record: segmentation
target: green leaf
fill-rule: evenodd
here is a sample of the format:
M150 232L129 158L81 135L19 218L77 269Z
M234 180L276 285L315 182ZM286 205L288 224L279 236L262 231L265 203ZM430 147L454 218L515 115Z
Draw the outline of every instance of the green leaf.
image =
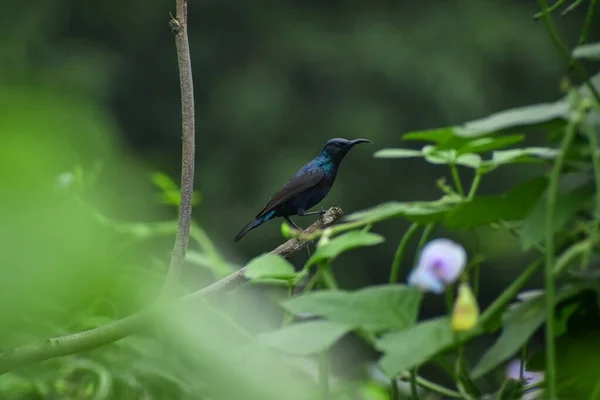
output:
M558 193L555 210L553 232L561 230L569 221L584 205L590 201L590 187L584 187L568 193ZM545 237L546 223L546 198L542 197L538 201L524 220L520 233L521 235L521 244L524 250L530 249L535 243L539 243Z
M397 332L393 332L386 334L376 342L376 347L385 352L379 363L388 376L396 376L408 369L422 363L452 344L454 341L454 336L450 326L450 319L447 317L440 317L420 323L410 328Z
M472 375L474 379L481 377L503 362L513 356L544 322L546 318L545 303L545 295L540 295L522 303L505 313L503 317L503 330L499 338L487 351L480 360L473 370ZM569 288L558 293L554 303L557 304L577 294L583 289L579 288Z
M554 321L555 322L554 327L555 325L554 331L555 337L561 336L567 332L567 327L569 320L574 313L578 310L580 306L580 302L576 302L569 304L565 305L559 309L556 317Z
M558 153L558 150L554 149L539 147L532 147L528 148L524 148L495 151L492 155L492 159L483 162L481 172L485 173L489 172L502 165L517 163L536 163L543 162L544 159L548 159L555 158Z
M454 164L472 168L477 170L480 166L482 162L482 160L480 156L476 154L470 153L460 154L454 161Z
M492 156L491 162L496 165L511 163L528 162L536 162L541 160L539 159L550 159L555 158L559 150L550 148L538 147L530 147L528 148L523 148L498 151L494 152Z
M425 156L425 160L433 164L451 164L460 165L476 169L481 165L481 157L476 154L469 153L458 155L457 151L453 149L447 150L440 150L433 146L430 145L423 147L422 151Z
M371 246L379 244L385 240L383 236L374 233L363 231L351 231L335 237L323 245L318 247L315 253L310 259L308 264L310 265L321 260L332 259L351 249L359 247Z
M287 354L301 356L313 354L321 352L327 349L345 334L354 328L350 325L331 321L321 320L319 321L312 321L294 324L275 331L259 334L257 338L260 344L277 349Z
M361 327L374 331L386 329L404 329L414 324L422 297L422 293L415 289L402 285L383 285L365 288L355 292L337 291L319 291L296 297L282 303L283 307L294 314L311 313L333 321Z
M472 140L468 142L458 149L458 154L471 153L477 153L489 151L498 149L506 147L520 142L524 139L525 135L504 135L506 136L494 137L487 137L479 138Z
M167 175L160 172L156 172L151 174L151 179L155 186L156 186L161 190L161 194L159 197L162 204L172 205L179 206L181 199L181 195L179 186ZM195 191L194 190L192 198L192 205L197 205L201 199L199 192Z
M290 280L296 277L297 274L291 264L285 259L278 255L267 253L253 259L246 267L244 274L248 279L277 279Z
M218 258L213 255L205 254L205 253L193 250L187 250L186 253L186 262L205 268L212 271L218 275L223 277L229 275L233 271L237 270L240 266L236 264L232 263L226 262Z
M551 121L557 119L566 119L569 111L569 104L563 100L552 103L545 103L510 109L496 113L481 119L469 122L460 127L454 128L454 134L461 137L475 137L519 127L533 125Z
M470 140L467 138L463 138L459 137L454 134L454 127L446 127L418 132L411 132L403 135L403 140L422 140L436 143L434 147L438 150L448 150L453 149L455 150L465 145Z
M409 158L422 157L423 155L420 150L408 149L383 149L378 151L374 155L374 157L379 158Z
M494 196L478 196L470 201L457 205L454 211L449 212L444 221L445 225L451 229L465 229L485 225L502 221L512 221L519 220L525 217L538 200L543 193L547 185L547 178L539 177L521 183L504 195Z
M373 223L393 218L404 217L414 222L423 223L437 222L442 220L448 211L461 201L459 198L455 198L445 197L438 201L426 202L412 202L408 203L396 202L387 202L366 210L355 212L346 217L346 220L352 221L356 221L360 220L369 223Z
M584 45L578 46L573 50L573 56L574 58L594 60L600 60L600 42L595 43L585 44Z
M600 363L600 348L597 344L600 331L596 327L580 331L558 340L556 352L557 358L557 398L566 399L581 399L598 400L600 397L600 370L597 368ZM588 318L597 320L599 314L596 313Z
M166 174L159 172L155 172L151 174L151 179L153 184L163 191L179 191L179 186Z

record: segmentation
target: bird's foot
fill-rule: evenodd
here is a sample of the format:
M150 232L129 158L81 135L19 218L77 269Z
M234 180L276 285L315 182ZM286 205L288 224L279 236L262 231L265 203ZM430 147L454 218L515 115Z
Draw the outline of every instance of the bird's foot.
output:
M295 223L287 216L285 217L284 217L287 222L291 224L294 228L300 231L303 231L303 229L301 228Z

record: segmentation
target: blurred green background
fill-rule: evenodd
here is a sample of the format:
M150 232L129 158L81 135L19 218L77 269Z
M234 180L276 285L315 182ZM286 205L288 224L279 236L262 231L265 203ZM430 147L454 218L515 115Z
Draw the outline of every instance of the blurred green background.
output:
M401 141L402 132L456 124L507 108L558 99L563 65L541 22L534 22L535 2L435 1L327 1L245 2L201 0L190 2L188 16L196 102L196 186L200 200L194 209L194 218L214 242L224 258L239 265L281 243L279 221L266 224L235 245L232 237L259 211L273 193L331 137L369 138L375 145L358 147L348 156L323 207L338 206L348 213L391 200L431 200L440 196L435 181L448 172L419 160L376 160L371 156L378 148L415 146ZM149 175L158 171L180 180L180 93L174 39L167 23L175 2L147 0L85 2L40 0L14 3L0 17L0 180L0 297L2 301L2 348L61 329L70 332L75 313L93 309L110 318L129 313L153 297L167 263L174 236L166 235L128 247L122 233L97 222L100 217L88 209L88 203L112 220L123 222L155 222L175 219L176 208L160 203L160 194ZM409 224L395 219L374 228L388 239L385 244L340 257L335 270L343 288L356 288L385 281L397 243ZM477 241L488 257L482 280L482 307L504 287L522 264L518 242L506 234L480 230ZM482 183L482 193L499 193L527 175L509 167L493 174ZM560 28L570 42L574 42L584 14L583 8L560 20ZM77 184L87 203L71 198L60 188L77 179L76 166L80 166L86 178ZM443 299L428 299L422 316L433 315L443 308ZM196 279L187 286L197 288L207 283L207 275L191 272ZM303 227L314 221L309 217L295 219ZM476 242L472 235L460 238L468 246ZM293 258L298 264L307 258L303 252ZM544 137L527 137L534 144ZM592 32L590 42L600 37Z

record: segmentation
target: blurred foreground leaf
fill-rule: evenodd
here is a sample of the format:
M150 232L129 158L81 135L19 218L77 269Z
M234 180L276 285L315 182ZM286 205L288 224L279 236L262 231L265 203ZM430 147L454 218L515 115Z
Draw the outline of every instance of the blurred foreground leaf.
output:
M406 370L419 364L429 359L446 347L452 344L454 340L454 335L450 328L450 321L449 317L440 317L425 321L407 329L397 332L391 332L384 335L378 340L376 344L379 349L385 352L379 363L388 376L396 376L402 373Z
M354 328L347 324L331 321L321 320L298 323L285 327L273 332L263 333L258 336L259 343L269 347L275 348L286 354L301 356L309 355L321 352L327 349L345 334Z
M286 260L280 256L267 253L253 259L246 267L244 275L250 279L276 279L291 280L297 275L292 265Z

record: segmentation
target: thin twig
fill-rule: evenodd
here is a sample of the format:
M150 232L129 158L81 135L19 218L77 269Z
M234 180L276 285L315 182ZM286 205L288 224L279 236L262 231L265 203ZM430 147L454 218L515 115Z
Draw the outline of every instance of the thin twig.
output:
M538 20L539 18L544 16L546 14L551 13L561 6L565 1L566 0L558 0L558 1L546 9L537 13L533 16L534 20Z
M182 118L182 148L181 195L177 233L169 267L161 295L161 297L168 296L177 285L184 263L189 240L192 212L195 154L194 93L187 27L187 0L176 0L176 16L170 20L169 24L175 35L180 81Z
M164 310L164 306L157 305L101 327L82 332L44 340L28 344L0 353L0 375L18 367L34 362L46 360L52 358L86 351L112 343L133 334L146 324L152 322L154 315L159 312ZM172 302L168 306L179 306L181 302L196 301L211 296L228 292L242 285L248 281L244 274L245 268L242 268L229 276L209 286L187 295L180 299ZM303 232L310 233L329 226L339 219L344 214L340 208L332 207L323 216ZM291 239L271 252L286 258L304 248L310 241Z

